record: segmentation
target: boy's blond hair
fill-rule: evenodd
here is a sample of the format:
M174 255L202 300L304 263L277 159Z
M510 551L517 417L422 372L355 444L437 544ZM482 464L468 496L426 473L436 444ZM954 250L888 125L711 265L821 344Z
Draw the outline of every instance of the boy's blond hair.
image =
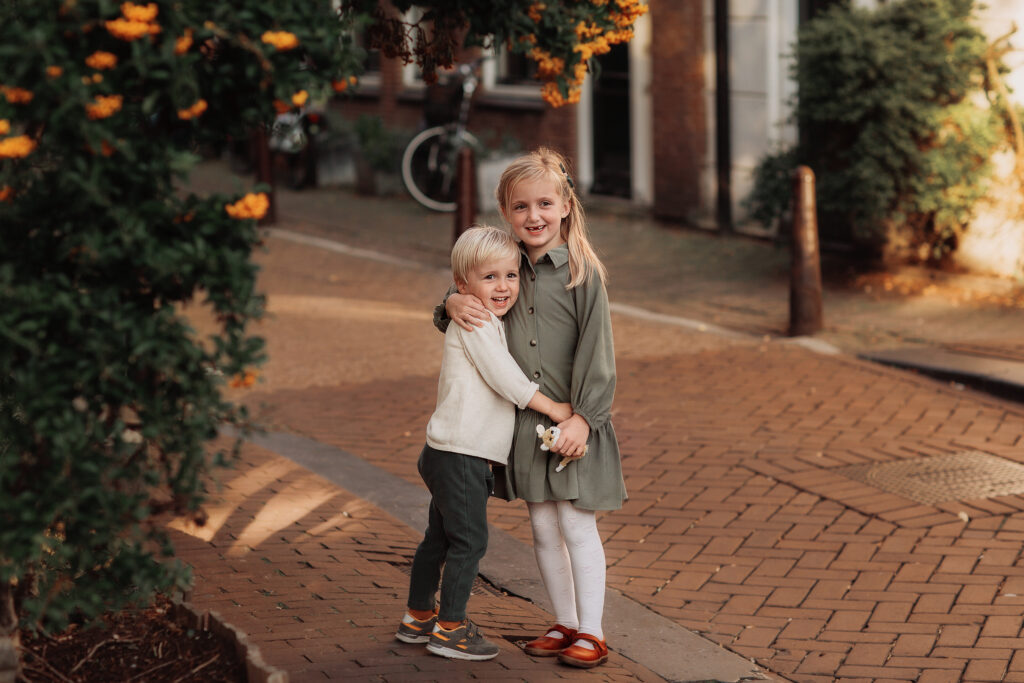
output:
M588 281L595 273L603 283L607 279L606 270L591 243L581 204L571 177L571 171L567 158L551 148L541 147L514 160L503 172L495 193L498 205L504 217L509 221L511 197L517 185L524 181L549 180L555 184L563 200L570 208L569 213L562 221L560 228L561 237L567 243L569 255L570 279L567 290Z
M481 264L498 259L514 257L518 260L520 250L512 235L507 231L491 226L473 226L465 231L457 240L451 252L451 264L453 276L456 282L464 283L468 281L469 272Z

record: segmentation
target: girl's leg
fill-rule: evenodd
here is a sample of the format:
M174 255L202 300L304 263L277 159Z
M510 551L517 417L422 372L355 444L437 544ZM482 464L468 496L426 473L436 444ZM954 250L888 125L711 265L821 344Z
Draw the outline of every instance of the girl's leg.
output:
M533 535L535 554L541 576L553 606L556 622L568 628L576 629L579 624L578 620L570 559L559 525L556 502L544 502L542 503L527 503ZM558 632L549 632L548 637L561 637Z
M600 536L597 529L595 511L577 509L570 501L557 501L557 508L559 525L571 562L572 577L575 588L575 599L579 615L579 631L604 640L602 624L606 576L606 561ZM592 647L585 641L580 641L583 646Z

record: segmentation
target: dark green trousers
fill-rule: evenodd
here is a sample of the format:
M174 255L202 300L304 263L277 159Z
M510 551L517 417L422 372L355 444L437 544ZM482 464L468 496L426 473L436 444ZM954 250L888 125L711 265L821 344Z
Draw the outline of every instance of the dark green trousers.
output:
M477 457L436 450L426 445L421 453L418 463L419 472L432 496L427 528L413 558L408 605L410 609L429 610L435 608L435 596L440 585L440 604L438 618L444 621L457 621L466 618L466 608L479 563L486 552L488 537L486 505L494 484L489 461Z

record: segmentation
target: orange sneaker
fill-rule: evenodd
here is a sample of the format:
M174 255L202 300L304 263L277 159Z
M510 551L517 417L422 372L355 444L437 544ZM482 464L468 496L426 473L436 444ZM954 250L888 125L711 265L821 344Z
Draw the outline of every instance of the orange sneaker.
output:
M590 668L595 667L607 661L608 657L608 649L605 641L586 633L578 632L575 637L573 645L558 653L559 662L582 668ZM583 640L593 644L594 650L574 644L579 640Z
M550 637L546 635L527 643L524 650L528 655L545 657L546 656L556 656L563 650L571 645L576 634L576 630L565 627L559 624L554 624L548 631L556 631L562 635L559 637Z

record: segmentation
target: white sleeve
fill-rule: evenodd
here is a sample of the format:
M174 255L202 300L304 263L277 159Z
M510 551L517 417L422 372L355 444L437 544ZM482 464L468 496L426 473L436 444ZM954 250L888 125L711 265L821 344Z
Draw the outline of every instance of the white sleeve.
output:
M491 320L483 327L467 333L463 328L458 328L459 338L467 356L474 365L485 382L498 394L516 405L521 409L525 409L539 388L537 384L532 382L526 377L501 340L500 334L496 326L502 323Z

